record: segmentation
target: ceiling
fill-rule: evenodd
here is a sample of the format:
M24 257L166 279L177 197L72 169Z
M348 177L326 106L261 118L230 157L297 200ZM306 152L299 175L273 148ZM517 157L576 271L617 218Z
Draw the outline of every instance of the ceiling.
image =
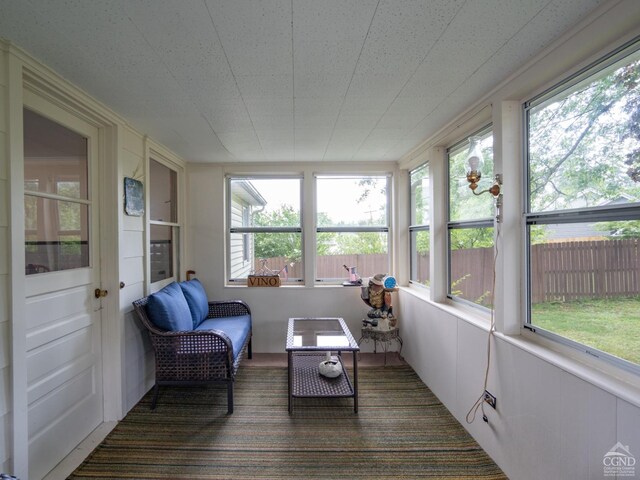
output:
M189 161L199 162L276 161L368 161L397 160L475 102L605 1L601 0L92 0L0 0L0 37L10 40L127 119L131 124Z

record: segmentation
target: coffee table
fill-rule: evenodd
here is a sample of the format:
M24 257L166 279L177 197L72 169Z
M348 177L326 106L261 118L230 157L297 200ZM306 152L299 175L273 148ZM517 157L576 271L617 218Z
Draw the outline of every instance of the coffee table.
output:
M319 318L289 318L286 348L288 355L288 401L289 413L293 413L293 398L313 398L354 397L354 412L358 412L358 357L359 347L343 319L335 317L323 317ZM326 357L327 352L331 353L336 352L342 372L337 378L327 378L319 373L319 365ZM344 351L353 352L353 384L350 379L341 356Z

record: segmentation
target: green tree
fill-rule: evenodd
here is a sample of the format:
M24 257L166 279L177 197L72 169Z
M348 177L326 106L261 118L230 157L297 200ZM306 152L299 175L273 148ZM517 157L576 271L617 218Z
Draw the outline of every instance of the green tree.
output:
M261 233L254 234L254 250L256 258L264 258L283 257L287 258L291 261L300 261L302 255L301 234L292 232L290 233ZM284 205L281 209L273 211L260 211L255 213L252 218L254 226L300 226L300 217L299 212L289 205Z
M451 244L451 250L456 250L493 247L494 242L493 235L493 228L467 228L465 229L455 229L451 230L450 240Z
M529 115L530 127L529 150L531 211L540 211L593 206L616 200L624 195L636 200L640 199L640 128L637 123L640 118L640 60L604 75L595 81L582 85L561 99L532 108Z
M256 258L263 258L284 257L294 262L299 262L302 258L302 247L301 243L302 239L300 233L273 233L262 232L254 234L254 246ZM280 209L273 211L266 211L256 212L253 216L253 226L264 226L295 227L300 226L300 216L298 211L289 205L283 205ZM322 233L317 236L318 248L318 254L323 255L327 253L331 244L331 234Z
M416 250L418 254L423 255L428 255L430 251L430 231L423 230L416 233Z
M362 254L376 254L387 253L387 249L386 234L382 234L375 232L360 232L348 235L342 234L334 234L335 243L332 252L337 255Z
M599 223L595 225L596 230L601 231L611 238L621 239L640 238L640 220L633 220L631 221L616 221Z

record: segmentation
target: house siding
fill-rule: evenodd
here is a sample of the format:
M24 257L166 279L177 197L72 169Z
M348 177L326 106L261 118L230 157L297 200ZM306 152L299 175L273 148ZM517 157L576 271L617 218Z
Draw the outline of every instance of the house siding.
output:
M230 266L231 278L241 278L247 275L251 272L252 266L250 262L245 262L242 236L238 235L234 235L231 239L230 244ZM241 226L243 223L242 209L246 204L236 198L232 198L231 219L231 226ZM253 245L251 245L249 253L249 258L253 258Z

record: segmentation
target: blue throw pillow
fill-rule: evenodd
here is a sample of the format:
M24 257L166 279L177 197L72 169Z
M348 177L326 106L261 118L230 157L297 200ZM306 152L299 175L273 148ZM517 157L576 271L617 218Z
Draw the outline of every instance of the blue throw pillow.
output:
M193 330L193 323L190 310L181 288L176 282L172 282L161 290L149 296L147 307L147 313L151 321L157 326L162 329L170 331L189 331Z
M209 312L208 297L202 285L197 278L192 280L179 283L191 313L194 329L204 320L208 317Z

